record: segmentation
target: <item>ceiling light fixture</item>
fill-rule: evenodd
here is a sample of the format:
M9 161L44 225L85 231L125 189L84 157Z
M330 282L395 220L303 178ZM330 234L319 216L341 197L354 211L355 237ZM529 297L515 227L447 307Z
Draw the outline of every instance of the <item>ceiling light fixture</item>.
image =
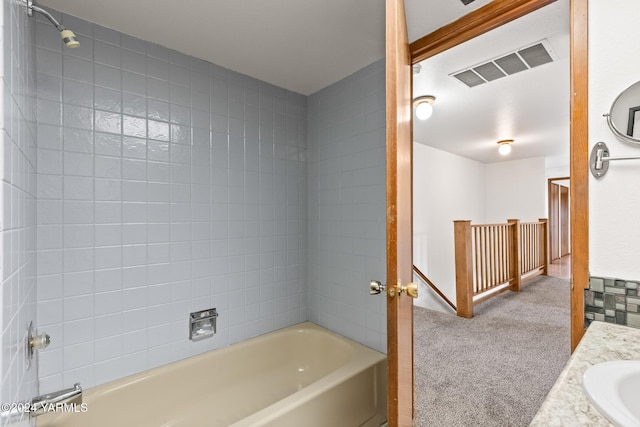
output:
M499 145L499 153L502 155L506 155L510 153L511 151L511 144L513 144L514 140L512 139L508 139L506 140L501 140L496 143Z
M422 96L414 99L415 113L417 118L421 120L425 120L432 116L433 110L433 105L435 101L435 96L427 95L429 96Z

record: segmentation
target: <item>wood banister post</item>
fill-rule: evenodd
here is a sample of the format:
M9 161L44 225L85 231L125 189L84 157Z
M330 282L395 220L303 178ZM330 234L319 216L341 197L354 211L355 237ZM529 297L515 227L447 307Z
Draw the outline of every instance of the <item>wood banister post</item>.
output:
M471 220L455 220L454 225L455 257L456 273L456 298L457 316L462 317L469 318L473 317L473 284L472 249Z
M538 221L542 223L542 227L540 239L541 255L540 253L542 264L542 270L541 274L546 275L548 274L548 266L549 262L548 257L549 250L548 249L548 237L549 233L548 228L548 218L540 218Z
M520 291L521 287L521 260L522 256L521 251L521 238L520 219L508 219L508 223L512 224L511 231L511 237L510 241L511 249L511 276L513 277L510 289L513 291Z

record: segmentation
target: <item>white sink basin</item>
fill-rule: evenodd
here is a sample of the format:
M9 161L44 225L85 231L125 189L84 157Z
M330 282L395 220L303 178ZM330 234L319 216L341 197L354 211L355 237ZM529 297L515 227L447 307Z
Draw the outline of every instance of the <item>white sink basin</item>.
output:
M640 426L640 361L614 361L601 363L593 366L586 370L583 376L583 385L585 393L593 405L614 424L620 427L635 427Z

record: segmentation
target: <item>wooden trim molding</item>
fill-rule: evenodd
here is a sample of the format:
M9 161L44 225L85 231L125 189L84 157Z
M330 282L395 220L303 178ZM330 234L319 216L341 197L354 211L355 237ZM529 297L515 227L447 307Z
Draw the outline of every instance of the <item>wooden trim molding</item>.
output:
M588 188L589 176L588 123L588 0L571 0L571 58L570 62L571 84L570 170L571 181L570 190L570 216L572 267L571 296L571 346L572 352L577 346L585 331L584 322L584 291L589 285L588 259L589 247Z
M411 43L410 47L412 63L417 63L480 35L556 1L557 0L494 0L486 5L439 29Z

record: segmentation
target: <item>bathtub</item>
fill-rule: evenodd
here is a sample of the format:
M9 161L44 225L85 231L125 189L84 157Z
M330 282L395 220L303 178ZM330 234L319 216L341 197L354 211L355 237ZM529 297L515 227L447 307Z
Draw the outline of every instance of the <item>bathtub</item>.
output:
M387 388L386 356L309 322L297 325L157 368L87 390L83 394L87 412L44 414L37 419L37 427L116 426L157 427L231 426L236 427L261 426L313 426L378 427L386 420Z

